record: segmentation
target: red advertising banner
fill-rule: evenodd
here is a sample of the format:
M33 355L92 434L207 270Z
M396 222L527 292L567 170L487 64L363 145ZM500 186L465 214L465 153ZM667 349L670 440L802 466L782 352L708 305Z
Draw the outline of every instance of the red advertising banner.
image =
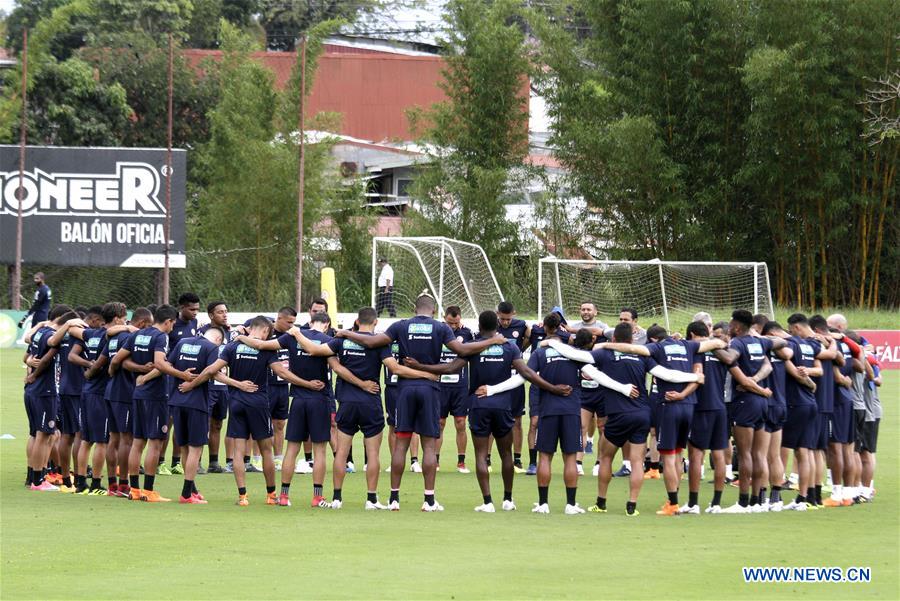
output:
M900 369L900 330L856 330L859 334L875 347L875 353L881 363L883 369Z

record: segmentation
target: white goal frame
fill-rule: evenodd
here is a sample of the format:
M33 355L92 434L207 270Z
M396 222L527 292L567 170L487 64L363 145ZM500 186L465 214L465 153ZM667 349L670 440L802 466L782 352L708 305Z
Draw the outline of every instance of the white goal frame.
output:
M444 310L444 281L445 269L454 269L459 274L467 300L473 316L477 318L480 311L474 295L466 281L456 251L453 247L454 244L466 246L477 250L483 258L491 280L485 284L493 284L497 294L498 302L504 298L491 265L482 247L476 244L459 240L436 236L434 237L373 237L371 263L372 267L371 288L371 299L372 307L376 306L378 272L377 267L378 253L377 248L379 242L400 246L411 253L418 263L426 280L430 292L436 302L438 311L442 314ZM413 242L419 242L441 246L440 266L436 281L428 271L420 252Z
M755 314L760 313L760 294L759 285L761 272L765 277L768 308L767 314L771 319L775 319L771 284L767 264L763 262L716 262L664 261L657 259L642 261L616 260L578 260L560 259L551 256L540 259L538 269L538 296L537 311L538 319L543 314L544 300L544 289L543 282L545 265L554 265L556 286L556 299L554 304L563 306L563 294L559 271L559 264L573 264L586 266L595 265L643 265L658 266L659 281L661 296L661 304L667 330L671 328L669 317L669 307L666 296L664 266L736 266L753 268L753 306L751 311Z

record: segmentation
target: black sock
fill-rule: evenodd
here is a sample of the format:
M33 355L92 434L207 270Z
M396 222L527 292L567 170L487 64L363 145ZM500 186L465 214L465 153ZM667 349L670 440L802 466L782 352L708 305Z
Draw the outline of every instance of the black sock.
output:
M596 500L596 504L599 509L606 509L606 498L605 498L598 496Z
M246 494L246 487L238 487L238 490L239 496L245 496Z
M216 454L210 454L209 457L209 462L212 463L218 463L218 455Z
M411 456L410 461L410 465L414 464L418 462L418 457L416 456Z
M749 499L749 505L753 506L754 505L758 505L760 501L760 497L757 495L751 495Z
M139 490L140 488L140 479L139 475L129 475L129 485L132 489Z
M124 477L120 477L118 480L118 485L120 488L126 486L128 486L128 479Z
M699 492L693 492L689 491L689 497L688 506L691 507L696 506L698 503Z
M174 467L180 464L180 460L181 460L180 456L174 455L172 457L171 463L171 467L175 468Z
M764 487L760 489L758 497L759 497L759 501L760 503L764 503L766 499L766 491L768 490Z
M630 501L626 503L626 512L629 516L630 515L634 514L636 510L636 502L632 502Z
M782 501L781 496L781 486L773 486L770 496L770 503L776 503Z
M424 501L429 505L434 505L435 503L435 496L432 492L432 494L424 494Z
M314 496L323 496L323 485L321 484L315 484L314 482Z
M492 495L488 494L489 495L483 495L483 503L486 504L491 504L492 502Z
M816 504L818 505L822 505L822 486L820 485L816 485L815 488L815 496Z
M309 453L304 453L304 455L305 461L310 462L313 460L313 455L310 451Z
M274 485L268 485L266 486L267 494L272 494L275 492L276 488L276 486Z
M436 463L439 464L440 462L440 454L438 453L437 452L435 457L436 459Z
M233 458L226 457L226 465L233 465Z
M286 483L282 482L281 487L281 495L285 495L285 496L289 495L290 483Z
M798 503L803 503L807 502L807 498L803 495L798 494L795 499L795 503L800 504Z
M243 460L245 464L250 463L251 458L250 455L244 455Z
M536 448L531 448L533 449L529 449L529 463L532 465L536 465L537 459L537 454L538 452Z
M72 480L70 476L65 476L63 479L63 485L67 487L72 487Z
M399 489L391 489L389 499L389 503L398 502L399 504Z
M158 461L158 465L160 466L165 464L165 458L161 456L160 457Z
M521 465L521 453L514 453L514 465Z
M199 492L196 486L195 482L192 481L192 491L191 489L192 494L199 494Z
M814 487L808 487L806 493L806 498L808 503L815 505L816 503L816 496Z
M584 464L583 463L582 460L576 460L576 464L580 466Z
M353 463L353 453L351 448L348 453L347 462Z
M669 504L678 505L679 501L678 500L678 491L674 491L676 492L667 492Z
M336 489L333 489L333 500L340 501L342 501L342 489L338 488L334 488Z
M184 479L183 486L181 496L183 498L189 498L193 493L193 486L194 482L190 480Z
M96 490L101 488L101 479L96 477L93 477L91 481L90 489L92 490Z
M367 492L367 501L371 503L377 503L377 493L375 492Z
M86 481L86 476L78 475L76 473L75 480L76 490L81 491L87 488Z
M512 501L512 491L504 491L503 498L504 501Z
M117 484L117 478L114 476L108 476L108 486L111 487Z
M465 454L458 454L457 459L458 457L458 464L464 464L465 462Z
M538 486L539 500L539 505L547 504L548 500L548 492L549 486Z
M750 497L749 493L739 493L739 505L742 507L747 507L749 504Z
M719 490L715 490L713 496L711 504L713 506L721 505L721 499L723 492L724 491Z
M34 484L34 472L33 468L29 467L27 469L27 477L26 482L29 484Z
M144 490L153 491L154 485L155 475L151 475L145 474L144 481Z
M566 491L567 503L569 505L576 505L576 499L577 487L566 487Z
M486 464L489 466L491 466L491 455L489 454L486 458Z

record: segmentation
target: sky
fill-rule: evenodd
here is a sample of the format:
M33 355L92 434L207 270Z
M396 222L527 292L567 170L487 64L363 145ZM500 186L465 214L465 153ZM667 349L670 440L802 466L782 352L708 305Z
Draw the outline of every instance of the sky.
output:
M0 0L0 10L8 14L12 11L15 6L15 0Z

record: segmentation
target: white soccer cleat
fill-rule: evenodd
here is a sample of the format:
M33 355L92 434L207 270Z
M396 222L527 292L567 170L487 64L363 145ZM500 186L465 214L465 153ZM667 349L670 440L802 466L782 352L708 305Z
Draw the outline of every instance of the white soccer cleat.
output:
M311 474L314 470L308 461L301 459L296 464L294 472L298 474Z
M346 464L346 473L355 473L356 469L354 463L350 461L349 460Z
M768 512L768 506L760 504L756 504L749 507L751 513L763 513Z
M390 473L391 471L391 466L389 465L385 468L384 472L386 473Z
M389 511L399 511L400 509L400 505L399 501L391 501L388 506Z
M687 504L681 506L678 510L678 514L683 515L687 514L696 515L700 515L700 510L699 505L695 505L691 506Z
M769 504L769 511L772 512L781 512L784 508L784 506L783 501L777 501L777 502Z
M342 508L342 500L334 500L327 506L331 509L333 509L337 510Z
M280 471L282 469L283 463L283 458L281 457L275 457L274 461L275 469L276 471Z
M564 511L564 515L574 515L583 514L587 512L577 504L571 505L567 504Z
M420 462L416 462L411 464L410 469L411 472L416 473L422 473L422 468Z
M550 509L549 504L546 503L542 504L534 503L533 510L532 508L532 513L545 514L550 514Z
M495 506L491 503L485 503L474 508L474 512L492 513L496 513Z
M458 466L457 469L458 473L465 474L470 474L471 470L469 469L464 465L460 466Z
M365 511L382 510L388 510L389 506L384 505L377 501L373 503L373 502L367 500L365 504ZM397 509L399 509L399 504L397 504Z
M515 503L511 500L504 500L502 504L502 510L505 511L514 511L517 509Z
M444 511L444 507L440 505L436 500L434 504L430 505L426 502L423 503L421 510L423 512L440 512Z
M751 512L750 508L746 506L741 506L738 502L733 505L728 507L721 510L721 513L726 514L747 514Z
M592 476L597 477L599 476L599 464L595 463L592 469Z
M705 513L710 514L718 514L723 512L722 507L719 505L711 505L705 509Z
M799 502L793 501L786 505L782 508L787 511L807 511L808 508L806 502Z
M577 472L579 476L583 476L584 474L584 472L583 465L579 464L576 465Z

